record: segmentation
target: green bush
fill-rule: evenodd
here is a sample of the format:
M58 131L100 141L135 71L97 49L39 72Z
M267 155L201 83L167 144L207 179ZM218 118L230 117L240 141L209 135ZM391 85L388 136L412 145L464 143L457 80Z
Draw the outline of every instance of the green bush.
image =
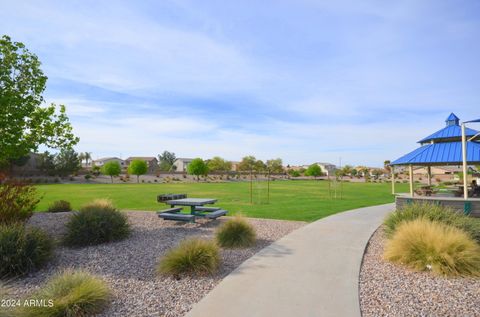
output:
M397 263L405 265L413 269L421 271L432 271L438 275L451 276L480 276L480 246L463 231L455 227L421 218L410 221L405 221L400 224L390 240L387 243L384 254L384 259Z
M39 201L35 187L25 183L9 181L2 184L0 180L0 224L8 224L16 222L25 222L31 217L35 208Z
M219 249L215 242L203 240L196 238L193 238L182 241L176 248L170 249L160 261L157 267L157 273L172 275L187 274L200 274L213 273L218 267L220 262Z
M21 316L30 317L74 316L92 316L100 313L110 304L111 292L106 283L97 277L83 271L75 271L67 270L52 277L45 286L35 293L29 298L41 300L53 300L52 305L38 306L28 306L23 308L21 312Z
M55 201L49 206L47 211L50 212L67 212L72 210L71 206L69 202L64 200L58 200L60 201Z
M66 224L67 232L64 241L66 245L75 247L93 245L114 241L121 240L129 236L131 231L127 216L116 209L109 200L96 200L91 203L84 206L71 217L70 221Z
M256 233L254 228L244 219L240 217L236 217L225 222L217 231L216 234L216 240L220 246L228 248L249 247L255 244L256 237Z
M397 226L403 222L420 218L425 218L432 221L438 221L457 228L463 230L479 243L480 243L480 219L475 218L461 214L448 207L425 203L414 203L405 205L397 211L393 212L387 216L384 222L385 226L385 232L390 238L394 233Z
M37 269L47 262L53 254L53 240L44 232L37 228L31 228L27 229L23 224L18 223L7 225L0 225L0 277L23 275L28 273Z

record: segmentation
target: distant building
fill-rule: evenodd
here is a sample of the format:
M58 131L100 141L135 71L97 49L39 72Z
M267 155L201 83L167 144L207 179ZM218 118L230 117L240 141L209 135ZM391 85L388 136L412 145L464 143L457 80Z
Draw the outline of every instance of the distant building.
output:
M93 161L93 165L96 166L102 167L104 165L109 162L118 162L122 168L127 166L125 161L117 157L104 157L106 158L102 158L94 160Z
M315 164L319 165L322 171L322 173L326 175L327 176L334 176L337 169L336 165L329 163L324 163L318 162Z
M237 172L238 170L238 169L240 162L238 161L230 161L231 165L231 171L233 172Z
M146 162L148 167L147 173L149 174L153 174L156 173L159 167L158 163L158 159L155 157L130 157L125 160L126 167L127 166L128 167L133 160L142 160Z
M194 160L191 158L177 158L174 163L175 169L178 172L186 172L189 164Z

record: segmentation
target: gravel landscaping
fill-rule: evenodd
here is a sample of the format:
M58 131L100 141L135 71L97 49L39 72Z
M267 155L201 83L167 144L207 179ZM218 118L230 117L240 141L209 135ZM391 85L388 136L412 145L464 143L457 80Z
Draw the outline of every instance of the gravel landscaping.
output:
M446 278L434 276L427 272L415 272L385 261L382 258L383 251L386 239L381 226L371 238L364 257L360 275L360 298L362 314L364 317L369 316L480 316L480 278Z
M184 238L196 236L213 239L215 229L228 218L212 221L200 221L194 224L160 220L154 212L127 212L133 230L132 235L123 241L78 249L72 249L58 246L54 261L46 267L30 276L11 282L12 298L24 298L45 282L47 278L59 270L66 268L78 268L85 269L104 278L113 290L114 300L103 316L182 316L227 275L247 259L269 244L305 224L301 222L255 219L247 219L256 228L258 240L255 246L247 249L221 250L222 264L219 271L214 276L184 277L178 280L170 277L156 276L155 269L158 259L170 248L177 245ZM41 227L59 239L64 231L64 225L72 213L37 213L29 220L29 225Z

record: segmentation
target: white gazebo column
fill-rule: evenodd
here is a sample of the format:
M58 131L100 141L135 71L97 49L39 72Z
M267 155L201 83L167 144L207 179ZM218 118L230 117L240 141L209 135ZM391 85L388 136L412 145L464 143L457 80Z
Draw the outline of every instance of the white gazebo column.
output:
M427 167L428 181L428 186L432 186L432 177L431 170L431 166L429 166Z
M468 187L467 176L467 146L465 128L465 123L462 123L461 127L462 135L462 149L463 169L463 175L464 195L464 199L467 200L468 198L468 190L467 185Z
M413 173L413 165L409 165L409 171L410 187L410 193L411 197L414 197L414 189L412 188L414 188L413 184L414 186Z
M391 174L392 190L392 195L395 195L395 181L394 170L394 166L391 166Z

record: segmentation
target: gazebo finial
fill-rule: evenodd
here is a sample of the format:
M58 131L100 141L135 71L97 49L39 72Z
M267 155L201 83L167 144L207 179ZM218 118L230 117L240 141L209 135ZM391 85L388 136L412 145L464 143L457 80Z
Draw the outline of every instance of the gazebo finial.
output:
M452 112L446 120L446 125L448 126L452 126L454 125L459 126L459 121L460 121L458 117Z

